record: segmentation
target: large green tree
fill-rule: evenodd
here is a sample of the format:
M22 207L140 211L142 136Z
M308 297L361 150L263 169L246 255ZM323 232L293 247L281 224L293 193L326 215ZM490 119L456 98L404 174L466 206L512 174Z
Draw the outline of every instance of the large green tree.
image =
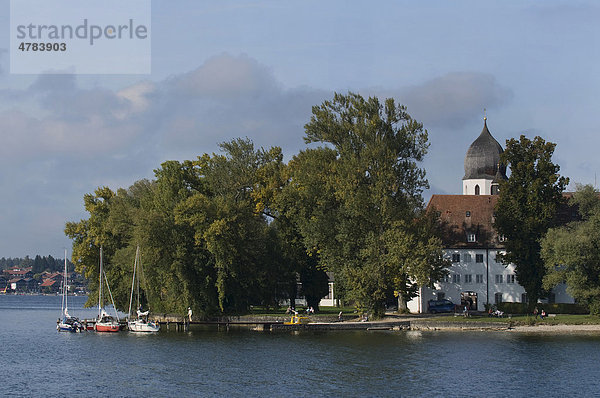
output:
M499 197L496 207L494 226L500 235L506 237L505 246L506 253L500 257L505 264L514 263L516 276L519 283L525 289L530 306L534 305L545 293L542 285L545 269L540 253L540 240L549 228L555 225L559 208L564 202L562 193L568 184L568 179L559 175L560 166L552 162L552 157L556 145L538 136L531 140L522 135L519 140L513 139L507 140L506 148L501 157L501 161L510 168L511 173L507 181L501 182Z
M261 212L251 194L255 190L257 169L279 157L280 150L255 150L250 140L235 140L221 144L224 155L205 155L194 161L166 161L156 170L154 181L139 181L127 190L119 189L116 193L107 188L100 188L93 194L85 195L84 202L90 218L76 222L68 222L65 231L73 240L73 258L80 270L85 270L91 282L90 306L96 302L99 247L104 247L104 263L117 308L127 308L136 246L141 246L144 275L144 300L151 310L159 312L183 313L190 305L199 316L245 311L252 305L277 305L283 290L280 285L296 279L281 255L281 240L276 230Z
M544 279L544 286L549 289L562 282L566 282L567 292L580 302L588 305L592 314L600 315L600 200L597 191L590 185L579 186L570 203L578 208L582 219L578 221L574 221L564 226L550 229L541 242L541 254L545 264L546 272Z
M313 115L306 127L306 143L320 143L324 146L303 151L290 162L290 182L287 187L295 204L288 214L296 223L308 250L317 254L322 268L332 271L346 298L354 301L362 309L381 315L389 291L396 287L406 293L406 284L394 283L394 280L412 280L427 284L437 277L438 267L425 259L441 255L441 246L430 247L433 251L412 251L422 239L413 226L423 207L422 190L428 186L424 170L419 167L428 149L427 134L422 125L410 117L403 106L395 104L392 98L382 102L373 97L366 99L357 94L350 93L346 95L335 94L333 99L313 108Z

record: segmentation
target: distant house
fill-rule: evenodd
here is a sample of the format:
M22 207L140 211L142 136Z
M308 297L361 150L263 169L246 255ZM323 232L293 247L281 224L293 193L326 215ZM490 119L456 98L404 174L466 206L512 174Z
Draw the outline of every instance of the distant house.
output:
M15 268L9 269L4 271L5 276L9 279L20 278L32 278L34 274L33 274L31 266L26 268Z
M27 292L38 292L38 281L33 278L25 278L25 288Z
M45 279L41 285L40 284L40 289L42 293L55 293L59 291L61 283L59 281L51 279Z
M26 291L27 283L24 278L13 278L8 281L9 288L13 291L16 292L24 292Z
M9 280L8 283L8 288L15 292L36 292L37 290L38 284L36 280L32 278L21 278L17 277Z

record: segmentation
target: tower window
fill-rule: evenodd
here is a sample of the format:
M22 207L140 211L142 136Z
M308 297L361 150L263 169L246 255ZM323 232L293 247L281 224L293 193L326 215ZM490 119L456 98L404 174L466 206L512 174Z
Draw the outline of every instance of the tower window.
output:
M471 216L471 212L470 211L466 211L466 217L470 217Z
M475 188L475 195L480 195L480 189L479 185L476 185Z
M476 242L476 235L473 233L469 233L467 236L467 242Z

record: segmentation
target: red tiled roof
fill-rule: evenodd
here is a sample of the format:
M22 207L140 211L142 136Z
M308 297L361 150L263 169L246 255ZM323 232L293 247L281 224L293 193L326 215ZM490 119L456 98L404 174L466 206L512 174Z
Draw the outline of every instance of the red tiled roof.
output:
M50 287L57 283L59 283L55 280L49 279L45 279L43 283L39 286L42 287Z
M18 269L19 270L12 269L8 269L10 270L5 270L4 272L10 275L18 275L22 276L26 274L31 271L26 270L22 270Z
M443 230L442 238L444 246L449 247L480 248L484 247L491 248L503 248L502 244L499 242L497 234L493 228L494 216L494 207L499 197L495 195L433 195L430 200L426 210L431 211L435 211L439 212ZM467 242L467 233L474 233L476 236L476 242Z
M499 240L498 234L493 227L494 219L494 208L500 196L494 195L432 195L426 211L439 211L443 230L442 239L445 247L478 248L504 248L503 244ZM567 205L559 207L556 217L556 222L560 225L577 219L578 215L576 207ZM477 242L467 242L467 233L475 233ZM567 200L572 197L573 193L562 193Z

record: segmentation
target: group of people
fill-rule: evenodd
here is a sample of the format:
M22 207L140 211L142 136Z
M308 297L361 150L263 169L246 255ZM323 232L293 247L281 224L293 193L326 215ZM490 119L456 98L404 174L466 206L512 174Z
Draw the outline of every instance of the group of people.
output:
M288 307L286 311L286 314L292 314L292 313L297 315L299 313L293 307L289 306ZM315 311L313 307L311 306L306 308L306 313L307 315L311 315L315 313Z
M499 310L494 306L492 307L490 307L488 311L488 316L491 317L502 317L504 316L504 312Z
M539 312L537 306L536 306L533 311L533 313L536 319L538 318L538 315L542 321L547 315L544 309L541 310L541 312Z

